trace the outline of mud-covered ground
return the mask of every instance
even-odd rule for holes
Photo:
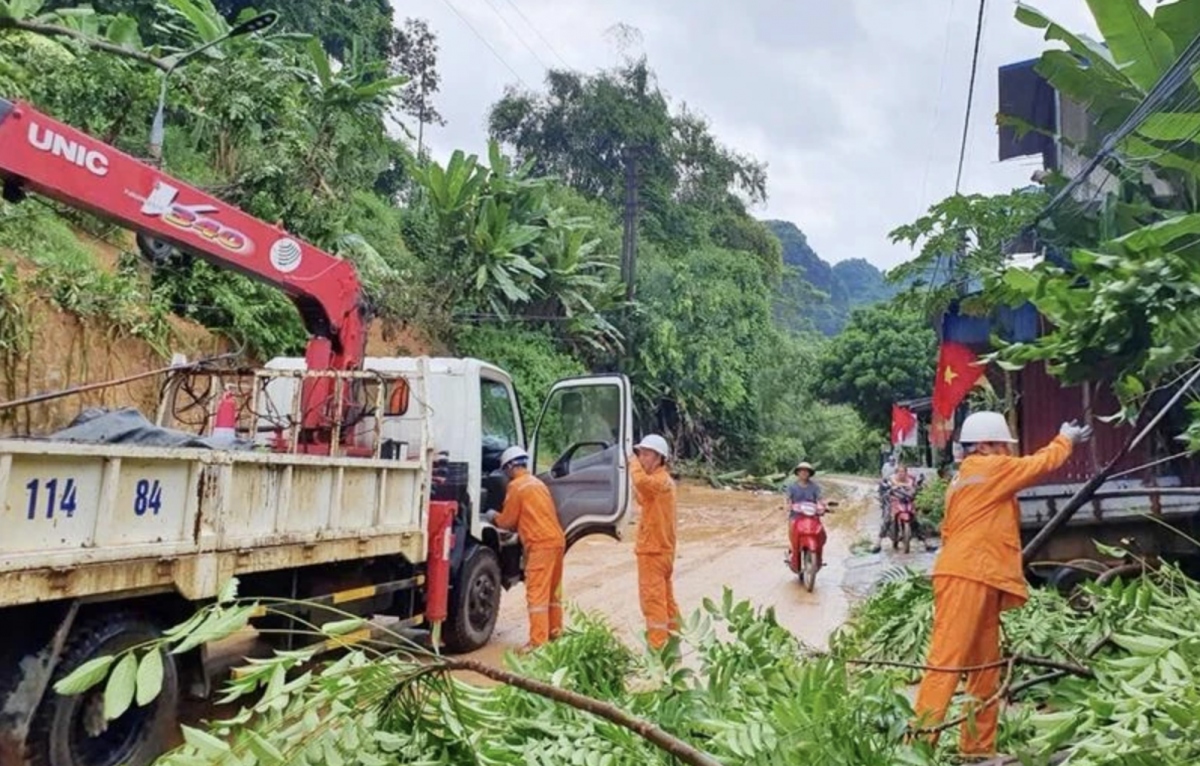
[[[819,477],[826,495],[841,502],[836,511],[826,516],[829,537],[824,566],[813,593],[806,592],[784,561],[787,548],[786,515],[782,494],[713,489],[704,484],[684,483],[679,489],[678,550],[675,574],[675,596],[685,614],[700,607],[703,597],[719,598],[724,586],[732,587],[735,597],[775,607],[778,620],[809,645],[823,648],[831,632],[845,621],[851,605],[890,565],[926,566],[930,557],[922,552],[906,556],[886,551],[882,555],[851,554],[852,545],[877,533],[879,516],[874,483],[866,479]],[[630,526],[620,542],[598,536],[583,540],[569,551],[565,559],[564,598],[585,610],[603,614],[631,645],[639,641],[644,624],[639,609],[633,546],[634,528]],[[506,651],[522,646],[527,637],[524,587],[519,585],[505,594],[493,642],[474,656],[498,663]]]
[[[675,596],[685,614],[699,608],[703,597],[719,598],[725,585],[738,597],[762,606],[774,606],[779,622],[812,647],[824,648],[831,633],[845,621],[854,602],[863,596],[887,569],[900,565],[927,568],[934,557],[923,552],[904,555],[885,549],[882,554],[852,553],[852,547],[878,533],[879,515],[874,483],[868,479],[823,476],[819,481],[828,499],[838,500],[840,506],[825,518],[829,535],[823,568],[813,593],[806,592],[784,561],[787,547],[786,512],[781,493],[721,490],[688,481],[679,486],[678,547],[675,575]],[[644,624],[639,608],[633,547],[634,527],[630,524],[620,542],[598,536],[583,540],[568,552],[565,562],[564,593],[566,601],[584,610],[602,614],[630,646],[639,646]],[[523,645],[528,637],[524,585],[518,585],[503,595],[500,615],[491,644],[471,656],[499,666],[507,652]],[[255,642],[252,630],[212,648],[211,671],[242,664],[242,656],[270,651]],[[185,705],[183,720],[191,724],[221,714],[207,702],[195,701]]]

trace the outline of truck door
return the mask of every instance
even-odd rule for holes
[[[629,381],[624,375],[597,375],[560,380],[553,386],[542,408],[531,443],[533,471],[550,488],[566,535],[568,548],[586,535],[601,533],[619,539],[620,527],[626,516],[630,499],[628,456],[632,448],[632,408]]]

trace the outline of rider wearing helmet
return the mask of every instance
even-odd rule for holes
[[[561,599],[565,538],[551,494],[545,484],[527,471],[529,456],[520,446],[511,446],[501,455],[501,468],[509,479],[503,510],[491,519],[497,527],[517,531],[523,546],[526,560],[525,577],[530,628],[529,641],[525,649],[535,648],[559,636],[562,629],[562,612]]]
[[[885,542],[891,536],[893,523],[892,504],[893,496],[912,501],[920,489],[920,483],[911,476],[906,465],[899,464],[892,475],[886,478],[880,483],[879,494],[882,518],[879,539],[870,552],[880,553]],[[915,515],[915,508],[911,526],[913,533],[924,546],[926,551],[933,551],[937,547],[927,539],[923,526]]]
[[[666,466],[671,453],[665,438],[655,434],[649,434],[638,444],[630,461],[631,476],[640,511],[635,547],[640,605],[647,625],[647,640],[652,649],[662,649],[669,639],[670,631],[679,628],[679,608],[674,598],[673,575],[676,547],[676,505],[675,486]]]
[[[947,492],[946,513],[942,528],[943,549],[933,568],[934,623],[927,665],[933,668],[984,668],[967,672],[966,692],[974,699],[958,745],[965,755],[991,755],[995,749],[1001,669],[1000,616],[1003,611],[1021,606],[1028,598],[1023,572],[1017,494],[1066,463],[1075,445],[1090,438],[1091,428],[1064,422],[1056,439],[1030,457],[1012,456],[1013,437],[1002,414],[991,411],[970,414],[962,426],[960,440],[969,451]],[[920,727],[937,727],[941,722],[958,686],[960,671],[928,670],[923,677],[914,706]],[[983,700],[992,701],[985,707],[979,707]]]

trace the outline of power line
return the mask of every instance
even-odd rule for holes
[[[565,59],[558,52],[550,42],[541,33],[538,28],[521,10],[516,4],[514,0],[506,0],[507,4],[520,16],[540,40],[547,48],[568,70],[572,68]]]
[[[959,194],[967,145],[969,127],[979,58],[986,4],[986,0],[980,0],[977,21],[967,99],[955,185],[955,194]]]
[[[941,65],[939,69],[939,83],[929,132],[931,141],[927,153],[922,181],[920,203],[923,210],[926,203],[927,186],[934,150],[937,143],[936,134],[937,125],[940,115],[940,108],[944,90],[946,67],[949,55],[953,17],[956,1],[951,0],[948,7],[946,22],[946,28]]]
[[[483,0],[500,19],[519,41],[534,57],[545,70],[549,71],[551,68],[541,57],[537,52],[511,24],[491,0]]]
[[[450,0],[442,0],[445,4],[470,30],[488,49],[498,61],[504,65],[521,84],[526,90],[532,90],[519,74],[500,54],[488,41],[453,4]]]

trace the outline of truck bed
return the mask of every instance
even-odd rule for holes
[[[134,590],[175,590],[190,600],[215,596],[224,582],[234,575],[399,553],[414,563],[425,559],[425,508],[429,482],[422,461],[328,457],[306,455],[62,443],[0,439],[0,606]]]

